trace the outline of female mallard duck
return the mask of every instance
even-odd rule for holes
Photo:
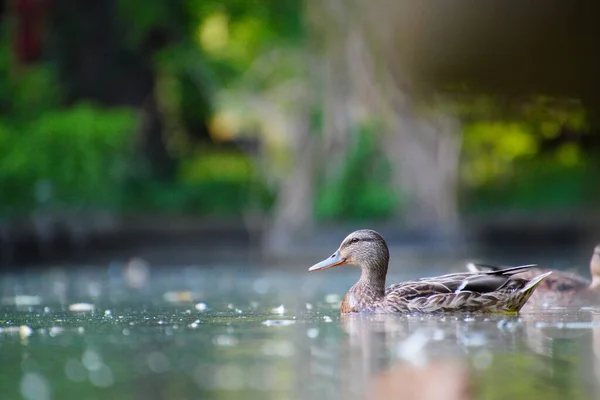
[[[388,245],[380,234],[372,230],[358,230],[347,236],[333,255],[309,268],[309,272],[326,269],[344,264],[358,265],[362,271],[359,281],[351,288],[342,301],[341,313],[363,312],[367,311],[388,313],[399,312],[407,313],[412,312],[432,313],[437,312],[492,312],[511,313],[518,312],[532,294],[536,287],[551,272],[545,273],[528,280],[516,278],[512,276],[527,269],[531,266],[514,267],[495,271],[479,271],[471,273],[458,273],[404,282],[385,288],[385,282],[389,259]]]
[[[594,249],[590,262],[590,272],[592,279],[590,280],[571,272],[534,268],[521,272],[516,276],[523,279],[530,279],[536,275],[552,271],[552,276],[546,279],[540,284],[535,293],[527,303],[527,308],[533,308],[542,307],[550,305],[555,306],[580,306],[600,303],[600,243]],[[468,263],[467,267],[470,272],[491,271],[498,270],[497,267],[481,264]]]

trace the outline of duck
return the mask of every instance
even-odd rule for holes
[[[372,229],[362,229],[351,233],[342,241],[338,249],[329,257],[309,268],[309,272],[320,271],[346,264],[361,267],[361,276],[357,283],[351,287],[343,299],[340,308],[342,314],[367,312],[384,313],[439,313],[458,312],[481,313],[517,313],[527,301],[541,281],[552,273],[551,271],[536,276],[530,279],[518,278],[514,276],[536,265],[527,265],[488,271],[462,272],[408,281],[385,287],[386,278],[390,256],[388,246],[382,235]]]
[[[541,308],[551,306],[583,306],[587,305],[600,304],[600,243],[595,246],[589,262],[589,266],[591,279],[586,278],[572,272],[546,269],[540,268],[532,268],[526,271],[517,274],[517,276],[523,279],[530,279],[536,275],[548,272],[552,272],[552,276],[546,279],[538,288],[527,304],[527,309],[536,308]],[[484,264],[468,263],[467,268],[469,272],[490,271],[499,270],[499,267]]]

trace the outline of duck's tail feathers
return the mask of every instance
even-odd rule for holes
[[[529,264],[518,266],[505,268],[501,267],[484,264],[469,262],[466,266],[468,271],[474,273],[480,273],[482,272],[508,274],[512,275],[517,273],[522,272],[530,268],[537,267],[537,264]]]
[[[552,270],[548,272],[544,273],[533,278],[520,290],[523,292],[527,292],[531,290],[532,294],[538,284],[544,279],[551,274],[552,274]]]

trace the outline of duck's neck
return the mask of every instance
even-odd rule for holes
[[[363,300],[371,302],[378,301],[384,297],[386,276],[387,272],[387,259],[384,263],[376,264],[365,267],[362,268],[361,276],[358,282],[352,287],[350,291],[357,301]]]

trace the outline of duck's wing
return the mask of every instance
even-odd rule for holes
[[[521,266],[489,271],[468,272],[448,274],[436,277],[421,278],[417,280],[404,282],[393,285],[387,288],[385,292],[386,296],[393,293],[401,294],[404,298],[409,299],[413,297],[425,296],[435,294],[451,293],[459,291],[469,291],[483,293],[494,291],[499,289],[507,283],[513,275],[523,272],[534,266],[532,265]]]
[[[438,308],[442,311],[456,310],[473,311],[484,309],[508,300],[514,294],[523,290],[529,291],[523,302],[511,303],[506,311],[517,311],[525,302],[535,287],[548,274],[544,274],[531,280],[520,279],[512,277],[534,266],[528,265],[492,271],[469,273],[457,273],[405,282],[387,287],[385,294],[385,302],[401,311],[425,311],[429,312],[434,311]]]

